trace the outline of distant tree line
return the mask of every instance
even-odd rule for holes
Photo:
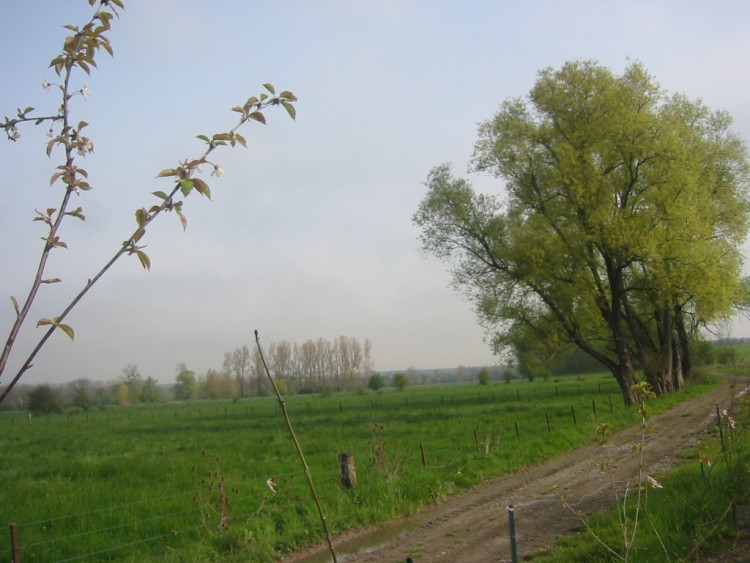
[[[320,339],[314,340],[310,339],[300,344],[287,341],[271,342],[263,352],[268,367],[277,384],[284,393],[307,393],[352,390],[366,386],[368,377],[373,373],[372,342],[367,338],[362,342],[353,337],[341,336],[333,340]],[[204,375],[197,378],[197,392],[207,397],[262,396],[270,393],[270,386],[257,348],[253,346],[252,351],[244,346],[225,353],[221,370],[208,370]]]

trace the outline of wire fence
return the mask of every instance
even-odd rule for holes
[[[512,402],[542,400],[540,393],[531,393],[524,399],[520,391],[479,391],[472,397],[458,397],[448,393],[428,396],[410,395],[383,400],[379,397],[361,397],[357,402],[327,401],[323,403],[300,399],[289,401],[290,412],[303,426],[307,417],[339,414],[352,410],[368,420],[370,438],[365,442],[343,444],[342,449],[350,449],[360,462],[357,470],[360,480],[381,478],[386,471],[388,478],[418,471],[455,473],[478,456],[514,457],[520,449],[518,444],[530,439],[540,444],[560,427],[594,421],[602,413],[611,412],[622,403],[611,397],[611,387],[589,389],[589,395],[572,393],[570,406],[539,410],[534,418],[515,417]],[[254,521],[267,517],[264,506],[282,484],[304,481],[304,471],[295,471],[244,478],[243,494],[232,493],[229,508],[222,508],[217,489],[204,486],[174,494],[153,495],[148,498],[13,524],[13,537],[0,552],[5,559],[41,562],[115,560],[120,557],[131,557],[141,549],[144,554],[179,550],[219,529],[221,524],[252,527]],[[276,407],[272,405],[233,405],[213,405],[166,407],[151,412],[139,409],[49,417],[50,424],[64,421],[74,425],[110,422],[124,424],[154,420],[230,420],[275,415]],[[386,429],[377,424],[378,414],[395,409],[404,413],[404,425],[409,425],[409,416],[418,417],[428,409],[473,405],[495,408],[486,417],[465,422],[456,414],[455,430],[445,436],[424,438],[412,433],[408,435],[399,433],[397,421]],[[337,462],[329,447],[320,446],[318,451],[305,452],[315,459],[313,474],[326,483],[326,498],[333,503],[332,495],[343,494],[336,481]],[[546,395],[568,396],[569,385],[563,394],[550,386]],[[581,431],[590,434],[590,425]],[[303,493],[288,496],[298,499]],[[327,456],[328,462],[316,461]]]

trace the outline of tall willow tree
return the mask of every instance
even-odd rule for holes
[[[449,165],[436,166],[425,181],[429,191],[414,216],[424,249],[453,263],[453,284],[470,298],[481,321],[492,334],[496,352],[511,349],[519,358],[530,351],[554,351],[574,344],[610,370],[618,382],[626,402],[631,403],[636,369],[641,369],[658,394],[679,389],[691,374],[690,343],[700,327],[727,317],[745,298],[741,276],[742,258],[739,248],[748,231],[747,165],[745,145],[731,130],[731,119],[726,113],[711,111],[700,102],[665,93],[639,63],[630,64],[620,77],[595,62],[581,61],[542,71],[528,98],[506,100],[497,114],[481,126],[471,169],[496,176],[505,196],[475,193],[468,181],[453,177]]]

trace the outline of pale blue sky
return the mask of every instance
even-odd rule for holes
[[[146,274],[134,258],[119,262],[68,319],[78,335],[74,344],[61,334],[54,337],[24,382],[115,378],[127,363],[137,364],[143,375],[172,382],[178,361],[199,372],[220,366],[224,352],[251,342],[252,330],[259,329],[264,343],[350,336],[371,339],[376,370],[486,365],[494,362],[469,304],[448,287],[447,265],[421,255],[411,217],[425,192],[423,182],[431,167],[450,160],[459,174],[468,166],[479,122],[490,118],[505,98],[527,94],[539,69],[574,59],[595,59],[618,72],[632,59],[639,59],[667,90],[702,99],[712,108],[729,110],[742,137],[750,139],[749,4],[743,1],[422,1],[378,0],[369,1],[125,0],[126,8],[110,33],[116,57],[99,56],[99,70],[74,79],[92,90],[89,102],[75,102],[74,117],[88,121],[96,152],[85,160],[95,190],[80,197],[87,223],[70,222],[62,232],[70,250],[56,252],[47,271],[65,283],[44,288],[31,319],[54,316],[132,230],[134,209],[151,204],[150,192],[170,186],[155,173],[202,150],[194,136],[228,129],[234,117],[229,108],[260,92],[264,81],[294,92],[299,98],[296,124],[279,111],[268,111],[269,126],[245,130],[249,148],[214,153],[227,172],[221,179],[212,178],[213,202],[191,196],[185,210],[189,224],[184,235],[175,217],[164,217],[147,232],[152,271]],[[58,197],[47,181],[58,161],[44,156],[45,131],[24,128],[19,143],[0,142],[5,199],[0,211],[2,277],[0,281],[0,325],[4,337],[13,315],[8,296],[24,297],[40,249],[41,225],[30,222],[35,208],[57,207]],[[0,40],[0,112],[12,114],[18,106],[54,107],[57,100],[40,86],[55,75],[46,68],[65,36],[62,24],[84,22],[91,12],[86,0],[4,0],[0,7],[4,24]],[[31,322],[23,334],[4,380],[10,377],[38,333]],[[488,191],[501,189],[494,181],[477,177],[474,185]]]

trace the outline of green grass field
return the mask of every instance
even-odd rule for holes
[[[269,561],[283,553],[320,539],[323,532],[300,465],[276,401],[268,397],[230,402],[196,402],[35,417],[30,425],[24,413],[5,413],[0,417],[2,460],[0,467],[0,525],[16,524],[23,561]],[[348,395],[288,397],[287,407],[313,475],[332,532],[392,519],[486,479],[551,457],[592,441],[597,420],[607,420],[616,430],[639,422],[638,416],[623,404],[615,381],[606,375],[533,382],[434,385]],[[338,452],[354,454],[358,483],[347,492],[339,484]],[[704,391],[710,384],[696,384],[679,395],[654,402],[654,413],[674,402]],[[0,538],[0,554],[10,561],[10,533]],[[221,510],[221,487],[225,491],[226,507]]]

